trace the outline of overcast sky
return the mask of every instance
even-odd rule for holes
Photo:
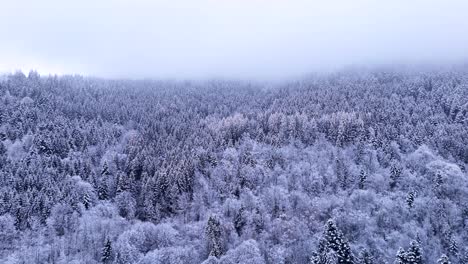
[[[165,1],[135,0],[86,0],[74,1],[52,0],[0,0],[0,71],[7,71],[36,69],[41,73],[75,73],[114,78],[211,78],[215,77],[268,79],[287,78],[310,72],[334,69],[350,65],[441,62],[447,63],[463,61],[468,57],[468,0],[265,0],[189,0],[185,1],[169,0]]]

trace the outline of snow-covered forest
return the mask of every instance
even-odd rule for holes
[[[468,69],[461,67],[449,69],[406,69],[352,70],[277,84],[228,81],[177,81],[109,80],[76,76],[40,76],[35,72],[5,76],[0,81],[0,263],[121,263],[160,264],[202,263],[206,264],[369,263],[468,263]]]

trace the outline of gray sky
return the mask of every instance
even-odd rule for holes
[[[459,62],[468,58],[468,0],[349,0],[189,0],[185,1],[115,0],[85,0],[75,1],[53,0],[0,0],[0,71],[7,71],[36,69],[41,73],[77,73],[105,77],[156,78],[211,78],[215,77],[269,79],[287,78],[310,72],[334,69],[349,65],[407,63]]]

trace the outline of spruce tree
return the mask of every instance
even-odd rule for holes
[[[331,264],[333,263],[333,259],[330,259],[328,253],[329,249],[327,245],[327,241],[323,238],[322,237],[319,241],[318,247],[317,251],[313,252],[312,255],[310,259],[310,263],[313,264]]]
[[[104,263],[109,263],[111,262],[112,254],[112,244],[108,237],[107,239],[106,237],[106,241],[104,246],[102,250],[101,257],[101,262]]]
[[[393,189],[396,187],[399,181],[399,179],[401,176],[401,174],[402,170],[400,166],[394,162],[394,163],[391,164],[390,169],[390,188]]]
[[[437,260],[437,264],[451,264],[451,262],[450,262],[448,257],[446,257],[448,256],[444,254]]]
[[[422,250],[419,243],[416,241],[412,241],[406,255],[407,255],[407,260],[409,264],[422,264]]]
[[[129,191],[131,188],[131,177],[127,176],[125,173],[121,172],[120,171],[117,175],[117,184],[116,193],[120,193],[124,191]]]
[[[89,209],[91,204],[90,198],[88,193],[85,193],[83,196],[83,204],[85,207],[85,209]]]
[[[3,142],[2,143],[0,139],[0,156],[6,153],[7,151],[7,150]]]
[[[99,183],[97,193],[98,193],[98,197],[100,200],[104,200],[108,199],[108,194],[106,181],[103,178]]]
[[[222,240],[222,236],[221,225],[218,219],[217,220],[214,216],[210,216],[208,220],[207,225],[205,231],[207,239],[208,239],[209,255],[212,256],[219,258],[223,253]]]
[[[246,224],[246,222],[244,214],[244,209],[242,206],[236,214],[234,220],[234,226],[238,235],[240,236],[244,227]]]
[[[363,249],[360,254],[359,259],[359,263],[362,264],[373,264],[374,262],[373,256],[370,254],[368,250],[364,249]]]
[[[400,248],[397,254],[396,259],[394,263],[397,264],[421,264],[423,263],[422,256],[422,250],[419,243],[417,241],[413,240],[412,242],[411,240],[410,247],[406,251],[402,248]]]
[[[404,249],[400,247],[397,253],[395,262],[393,263],[396,264],[406,264],[408,263],[406,259],[406,253]]]
[[[365,186],[367,179],[367,174],[364,169],[361,169],[359,177],[359,189],[364,189],[365,187]]]
[[[459,251],[458,247],[458,243],[452,238],[450,240],[449,251],[451,255],[456,256],[458,255]]]
[[[409,210],[410,209],[412,208],[414,203],[415,195],[414,191],[410,191],[407,196],[406,198],[406,202],[408,206]]]
[[[460,263],[463,264],[468,264],[468,248],[466,248],[465,251],[464,255],[460,257],[460,261],[461,259]]]
[[[443,179],[442,175],[440,171],[437,171],[434,182],[434,192],[435,190],[436,194],[440,194],[440,191],[443,184]]]
[[[327,247],[332,250],[337,254],[338,262],[336,263],[343,264],[354,264],[354,258],[348,243],[341,232],[337,229],[336,225],[333,220],[328,220],[325,229],[324,238],[327,242]]]
[[[101,176],[105,176],[109,175],[109,168],[107,162],[108,161],[105,161],[102,168],[101,172]]]
[[[310,260],[310,264],[321,264],[324,262],[321,262],[320,256],[317,252],[313,252],[311,257]]]

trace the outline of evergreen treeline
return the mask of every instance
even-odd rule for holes
[[[7,263],[281,263],[366,263],[468,263],[468,72],[464,69],[428,71],[366,70],[339,73],[275,85],[241,82],[219,81],[194,82],[105,80],[77,76],[41,77],[35,72],[6,76],[0,80],[0,263]]]

